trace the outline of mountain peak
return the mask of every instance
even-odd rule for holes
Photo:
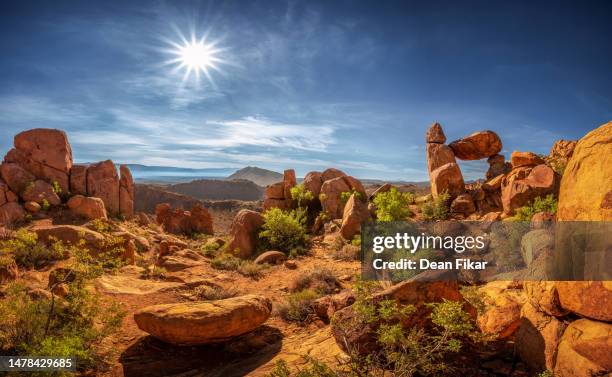
[[[283,175],[277,172],[253,166],[248,166],[239,170],[238,170],[227,178],[233,180],[238,179],[242,179],[251,181],[255,183],[260,186],[265,186],[282,180]]]

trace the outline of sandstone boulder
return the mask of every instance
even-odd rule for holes
[[[525,281],[523,284],[523,288],[525,292],[527,300],[531,305],[539,311],[551,316],[555,316],[560,317],[566,315],[568,311],[562,308],[560,302],[556,282],[552,281]]]
[[[83,240],[86,245],[94,249],[102,249],[106,244],[104,236],[97,232],[84,227],[71,225],[37,225],[31,229],[38,235],[38,240],[47,243],[51,243],[55,241],[61,241],[68,244],[77,245]]]
[[[612,371],[612,324],[593,321],[585,319],[581,319],[571,323],[564,332],[558,347],[556,363],[554,370],[555,376],[590,377],[603,376],[609,376]]]
[[[131,219],[134,215],[134,183],[132,175],[130,169],[125,165],[121,165],[120,168],[119,200],[119,209],[121,214],[127,219]]]
[[[35,202],[31,201],[24,203],[24,207],[28,212],[32,213],[36,213],[38,212],[42,209],[41,205]]]
[[[427,131],[426,136],[426,141],[427,143],[431,143],[444,144],[446,141],[446,137],[440,124],[436,122],[436,123],[432,124]]]
[[[107,217],[106,210],[103,202],[100,198],[90,197],[86,197],[82,195],[75,195],[68,200],[67,205],[70,210],[76,214],[84,218],[89,220],[100,219],[106,219]]]
[[[259,255],[254,261],[254,263],[259,264],[264,264],[264,263],[272,265],[278,264],[286,260],[287,258],[286,254],[279,251],[275,251],[267,251]]]
[[[24,190],[21,195],[22,199],[25,201],[30,201],[35,202],[39,204],[47,203],[54,206],[61,204],[61,200],[54,190],[52,186],[48,183],[39,179],[28,185]]]
[[[285,198],[284,193],[284,182],[278,182],[267,186],[265,190],[265,198],[268,199],[276,199],[281,200]]]
[[[278,208],[282,210],[287,210],[291,209],[289,201],[283,199],[265,198],[263,204],[263,210],[266,211],[272,208]]]
[[[270,316],[272,304],[268,298],[254,295],[248,295],[229,299],[206,302],[196,302],[155,305],[144,308],[134,314],[134,320],[140,329],[165,342],[178,345],[197,345],[221,342],[254,330],[266,321]]]
[[[561,282],[556,282],[556,287],[558,295],[560,306],[565,309],[582,316],[597,320],[606,321],[612,321],[612,281],[563,281]]]
[[[156,206],[156,220],[168,233],[189,235],[194,233],[209,234],[214,234],[212,218],[206,208],[196,203],[190,211],[186,211],[181,208],[174,209],[167,203],[161,203]]]
[[[558,192],[559,182],[559,176],[551,168],[544,164],[537,166],[530,170],[528,174],[524,179],[520,179],[520,172],[509,179],[507,175],[502,182],[502,202],[505,214],[512,215],[516,209],[526,205],[537,197],[541,197]]]
[[[450,163],[456,163],[455,156],[453,150],[448,146],[443,144],[429,143],[426,146],[426,152],[428,168],[428,171],[431,172],[444,165]]]
[[[431,192],[434,198],[435,198],[445,192],[449,194],[451,198],[454,198],[461,194],[465,191],[464,181],[459,166],[455,163],[448,163],[438,168],[430,173]]]
[[[501,295],[495,299],[494,304],[489,306],[477,320],[477,325],[483,333],[495,335],[497,339],[504,339],[513,335],[519,328],[521,321],[521,317],[520,313],[522,304],[512,297],[507,295]]]
[[[553,145],[549,153],[549,158],[555,159],[559,159],[567,161],[572,157],[574,150],[578,142],[574,140],[565,140],[561,139],[556,141]]]
[[[346,176],[346,174],[340,170],[338,169],[333,168],[329,168],[322,172],[321,177],[323,182],[336,178]]]
[[[0,167],[0,171],[2,178],[13,192],[18,193],[22,193],[29,185],[35,181],[36,177],[32,174],[16,163],[8,163],[4,162]]]
[[[73,165],[70,171],[70,190],[71,194],[80,195],[87,195],[87,165]]]
[[[87,193],[91,196],[98,197],[104,202],[107,212],[111,215],[115,215],[120,213],[120,186],[118,173],[114,163],[110,160],[96,163],[89,166],[87,170]]]
[[[341,194],[344,192],[350,192],[351,188],[343,178],[345,177],[342,176],[331,179],[324,182],[321,188],[321,193],[320,197],[323,211],[327,212],[328,216],[332,219],[337,219],[342,218],[343,214],[344,204],[341,199]]]
[[[367,204],[358,199],[355,194],[351,195],[344,208],[342,223],[340,230],[340,233],[342,237],[348,240],[352,240],[355,235],[360,233],[361,224],[370,218],[370,213]]]
[[[312,304],[312,307],[317,316],[327,323],[332,317],[334,313],[353,304],[356,299],[354,293],[349,289],[341,291],[342,292],[332,295],[325,296],[315,300]]]
[[[595,221],[612,221],[612,200],[606,200],[606,197],[611,197],[612,187],[612,122],[609,122],[590,132],[578,141],[561,180],[557,217],[559,221],[584,220]]]
[[[547,229],[535,229],[524,234],[521,240],[521,254],[526,265],[528,266],[541,255],[553,250],[555,241],[553,233]]]
[[[476,209],[473,198],[470,194],[465,194],[465,193],[456,197],[452,202],[450,207],[451,213],[456,214],[460,214],[466,216],[470,215],[476,211]]]
[[[14,139],[15,148],[24,153],[31,160],[68,174],[72,166],[72,151],[65,132],[57,129],[47,129],[39,128],[22,132],[16,135]]]
[[[255,252],[259,233],[261,227],[264,223],[263,217],[260,213],[250,210],[242,209],[235,217],[231,225],[230,232],[230,239],[227,248],[232,254],[241,258],[248,258]]]
[[[562,336],[567,326],[566,323],[554,317],[537,310],[532,304],[528,303],[523,306],[521,313],[521,318],[520,327],[516,335],[516,349],[521,359],[532,369],[537,371],[546,370],[553,370],[557,359],[557,349]]]
[[[511,163],[513,168],[528,166],[534,166],[544,164],[545,162],[541,157],[534,153],[530,152],[513,151],[511,155]]]
[[[476,160],[486,158],[498,154],[502,148],[502,144],[498,135],[492,131],[487,130],[474,133],[468,136],[450,143],[449,147],[453,150],[456,157],[463,160]]]
[[[512,168],[511,164],[506,162],[503,155],[496,154],[488,158],[487,161],[489,164],[489,168],[486,173],[486,178],[491,179],[497,176],[508,173]]]
[[[314,171],[306,174],[303,181],[306,190],[310,191],[315,199],[318,199],[321,189],[323,182],[322,173]]]
[[[25,215],[26,214],[23,208],[18,203],[14,202],[8,202],[0,207],[0,225],[9,226],[19,223],[24,221]]]
[[[284,171],[283,178],[283,185],[284,197],[290,208],[294,208],[295,204],[292,198],[291,192],[291,188],[293,188],[297,183],[295,172],[293,169],[288,169]]]

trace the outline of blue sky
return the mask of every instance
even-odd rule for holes
[[[118,162],[199,168],[256,166],[278,170],[294,167],[299,175],[333,165],[359,177],[413,180],[427,180],[423,133],[433,121],[441,122],[450,140],[484,129],[494,130],[501,136],[507,158],[514,149],[547,153],[556,138],[576,139],[597,126],[612,119],[611,65],[612,7],[609,2],[514,2],[265,1],[210,2],[4,1],[0,19],[0,151],[9,150],[14,133],[34,127],[62,128],[68,132],[77,162],[112,159]],[[217,57],[226,61],[210,72],[213,81],[184,77],[184,70],[163,63],[174,57],[167,50],[193,31],[220,50]],[[478,178],[486,169],[485,162],[461,164],[467,178]]]

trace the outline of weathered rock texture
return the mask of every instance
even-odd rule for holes
[[[463,160],[476,160],[486,158],[498,154],[502,148],[502,144],[498,135],[492,131],[486,130],[482,131],[476,132],[468,136],[450,143],[449,146],[454,152],[456,157]]]
[[[235,216],[230,229],[230,240],[227,247],[228,251],[236,256],[243,258],[250,258],[256,250],[258,235],[262,225],[264,224],[263,216],[258,212],[250,210],[242,210]]]
[[[199,204],[194,205],[190,211],[186,211],[181,208],[174,209],[167,203],[163,203],[156,206],[156,222],[160,225],[169,233],[186,235],[199,233],[212,235],[214,232],[212,218],[207,210]]]

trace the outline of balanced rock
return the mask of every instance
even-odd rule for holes
[[[229,252],[241,258],[248,258],[255,252],[258,238],[259,231],[264,223],[264,218],[259,212],[243,209],[234,217],[230,230],[230,240],[227,247]]]
[[[590,132],[579,140],[566,167],[561,181],[557,217],[559,221],[586,220],[591,221],[612,221],[612,122],[609,122]]]
[[[588,320],[589,319],[581,319],[571,323],[564,332],[558,347],[555,369],[554,367],[554,376],[592,377],[597,376],[609,376],[612,371],[612,324]]]
[[[441,166],[430,173],[431,191],[434,199],[446,191],[452,199],[461,194],[465,191],[464,181],[459,166],[455,163],[448,163]]]
[[[455,156],[452,149],[448,146],[443,144],[431,143],[426,144],[426,151],[428,167],[428,171],[431,172],[444,165],[450,163],[456,163]]]
[[[453,150],[456,157],[463,160],[476,160],[486,158],[498,154],[502,148],[502,144],[498,135],[492,131],[487,130],[474,133],[468,136],[450,143],[449,147]]]
[[[254,330],[262,324],[269,318],[272,307],[271,301],[267,298],[255,295],[247,295],[222,300],[212,301],[154,305],[142,309],[134,314],[134,320],[140,329],[165,342],[177,345],[200,345],[221,342],[247,333]]]
[[[428,130],[427,129],[426,137],[426,141],[427,143],[431,143],[444,144],[446,141],[446,137],[440,124],[436,122],[436,123],[432,124]]]
[[[107,217],[106,210],[103,202],[100,198],[90,197],[86,197],[82,195],[75,195],[68,200],[67,205],[70,210],[76,214],[84,218],[89,220],[100,219],[106,219]]]
[[[356,194],[352,194],[346,204],[344,208],[342,223],[340,230],[340,233],[342,237],[348,240],[352,240],[356,234],[360,233],[361,224],[370,218],[370,213],[367,204],[357,198]]]

